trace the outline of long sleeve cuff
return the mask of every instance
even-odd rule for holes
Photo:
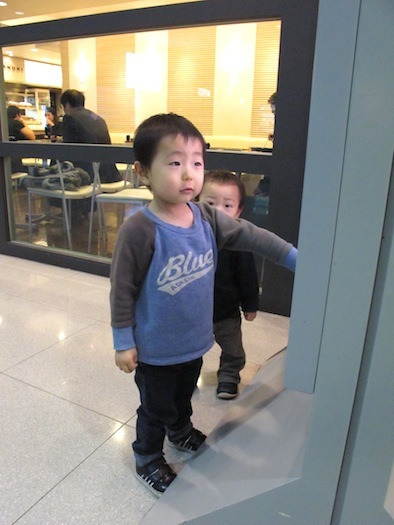
[[[295,247],[292,247],[283,262],[282,261],[282,266],[294,272],[296,267],[296,263],[298,251]]]
[[[113,340],[114,346],[115,351],[122,351],[127,350],[136,346],[133,334],[133,331],[131,326],[127,327],[121,328],[112,327]]]

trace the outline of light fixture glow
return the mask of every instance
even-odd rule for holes
[[[18,15],[24,15],[24,12],[20,11],[16,11],[15,14]]]
[[[6,2],[0,2],[0,7],[4,7],[8,5],[7,4]]]
[[[126,52],[126,88],[131,88],[140,91],[154,93],[160,93],[162,88],[163,78],[163,69],[160,57],[154,53],[137,54],[128,52]]]
[[[38,52],[38,50],[35,46],[31,48],[30,51],[34,52]]]

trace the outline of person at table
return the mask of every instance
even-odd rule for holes
[[[18,107],[14,105],[12,105],[7,108],[9,139],[13,141],[26,140],[35,140],[36,137],[34,131],[25,123],[23,119],[20,111]],[[11,161],[11,169],[12,173],[22,172],[26,172],[28,171],[27,167],[23,166],[22,159],[12,158]]]
[[[77,90],[71,89],[63,92],[60,101],[64,109],[65,115],[63,119],[63,143],[111,144],[111,141],[106,123],[104,119],[98,115],[84,107],[85,103],[85,97],[83,93]],[[101,182],[113,182],[121,180],[122,177],[114,164],[104,163],[100,163],[100,170],[99,170]],[[93,182],[94,174],[91,162],[75,161],[74,165],[82,168],[88,172]]]
[[[56,141],[56,137],[61,137],[63,133],[63,123],[59,121],[59,119],[55,108],[51,107],[47,107],[45,112],[46,122],[45,131],[46,135],[50,137],[51,141]]]

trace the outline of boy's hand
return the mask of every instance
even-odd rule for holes
[[[115,351],[115,362],[119,369],[127,373],[132,373],[138,365],[137,356],[138,358],[137,348],[130,348],[132,349],[121,351]]]
[[[245,320],[249,321],[253,321],[256,318],[257,312],[244,312],[244,316]]]

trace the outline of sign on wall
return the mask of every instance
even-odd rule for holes
[[[61,66],[41,62],[37,62],[14,57],[3,56],[3,64],[4,78],[5,82],[23,84],[62,88],[62,71]]]

